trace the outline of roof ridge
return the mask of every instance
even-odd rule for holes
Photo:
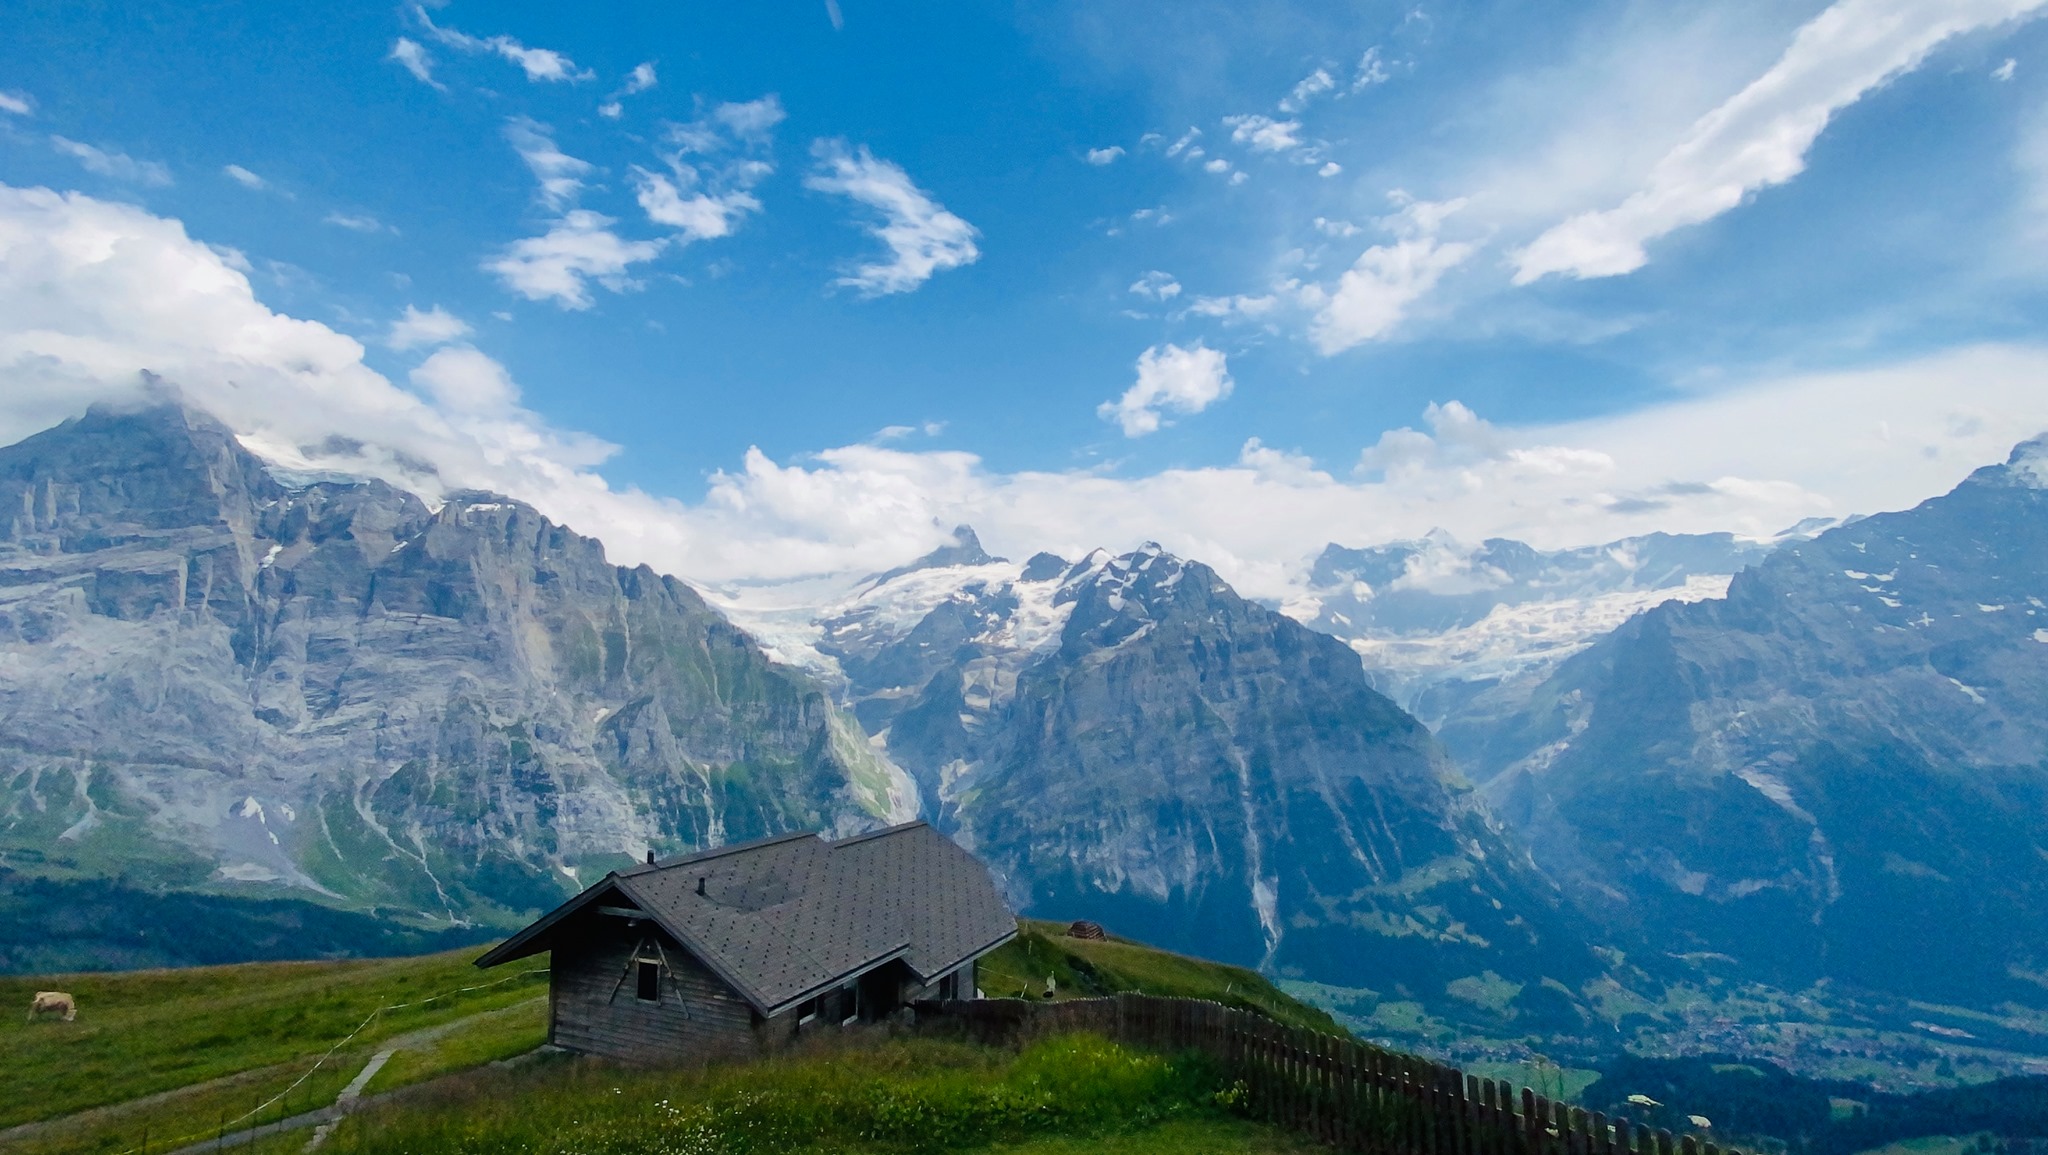
[[[929,827],[930,823],[920,818],[903,823],[827,842],[828,847],[836,849],[908,831],[920,827]]]
[[[641,865],[618,872],[623,877],[632,877],[676,867],[698,864],[710,860],[805,838],[819,837],[817,832],[806,830],[770,836],[701,851]]]

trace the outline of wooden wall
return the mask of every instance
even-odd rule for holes
[[[629,928],[625,920],[593,914],[558,939],[552,954],[551,997],[551,1042],[567,1049],[639,1063],[664,1063],[700,1060],[747,1051],[756,1044],[755,1015],[749,1005],[681,947],[647,922]],[[636,997],[636,975],[628,968],[643,940],[656,944],[668,964],[662,976],[659,1002],[644,1002]]]

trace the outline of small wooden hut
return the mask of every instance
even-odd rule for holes
[[[691,1060],[750,1050],[828,1024],[881,1019],[916,998],[974,998],[974,960],[1015,937],[1016,922],[983,864],[923,822],[915,822],[833,842],[809,832],[762,839],[614,872],[476,960],[484,968],[551,951],[550,1041],[562,1048],[637,1062]]]

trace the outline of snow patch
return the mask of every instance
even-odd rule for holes
[[[282,875],[270,868],[254,863],[244,862],[218,868],[218,876],[232,881],[251,882],[274,882],[282,879]]]

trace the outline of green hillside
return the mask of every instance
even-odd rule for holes
[[[976,980],[986,998],[1046,999],[1048,978],[1052,979],[1052,1000],[1096,997],[1128,991],[1161,996],[1204,999],[1259,1012],[1281,1022],[1333,1035],[1349,1035],[1328,1013],[1291,997],[1256,972],[1203,959],[1176,954],[1113,936],[1103,941],[1068,938],[1066,924],[1021,918],[1019,937],[981,960]]]
[[[382,1049],[395,1052],[364,1089],[369,1095],[535,1050],[546,1039],[545,961],[535,959],[511,974],[475,970],[476,947],[415,958],[250,964],[109,973],[0,977],[0,1004],[26,1007],[34,990],[63,989],[78,997],[80,1016],[72,1023],[0,1017],[0,1149],[21,1155],[124,1155],[138,1150],[146,1132],[152,1151],[210,1135],[259,1109],[264,1120],[325,1105]],[[1044,998],[1050,976],[1056,1000],[1126,992],[1212,999],[1316,1030],[1342,1033],[1325,1013],[1296,1001],[1253,972],[1119,940],[1083,941],[1064,937],[1065,925],[1026,920],[1019,938],[982,961],[978,983],[989,997]],[[1199,1094],[1175,1092],[1183,1109],[1070,1122],[1106,1150],[1146,1152],[1155,1122],[1160,1150],[1283,1150],[1277,1139],[1202,1107]],[[1007,1070],[1015,1055],[941,1047],[907,1052],[900,1062],[936,1078],[948,1071]],[[813,1055],[773,1069],[798,1082],[848,1078],[837,1055]],[[1014,1135],[1022,1150],[1054,1152],[1068,1139],[1027,1129]],[[585,1064],[537,1064],[537,1093],[565,1070],[584,1070]],[[876,1094],[938,1095],[943,1079]],[[303,1135],[271,1140],[277,1151],[295,1150]],[[715,1082],[698,1088],[711,1102],[720,1093]]]

